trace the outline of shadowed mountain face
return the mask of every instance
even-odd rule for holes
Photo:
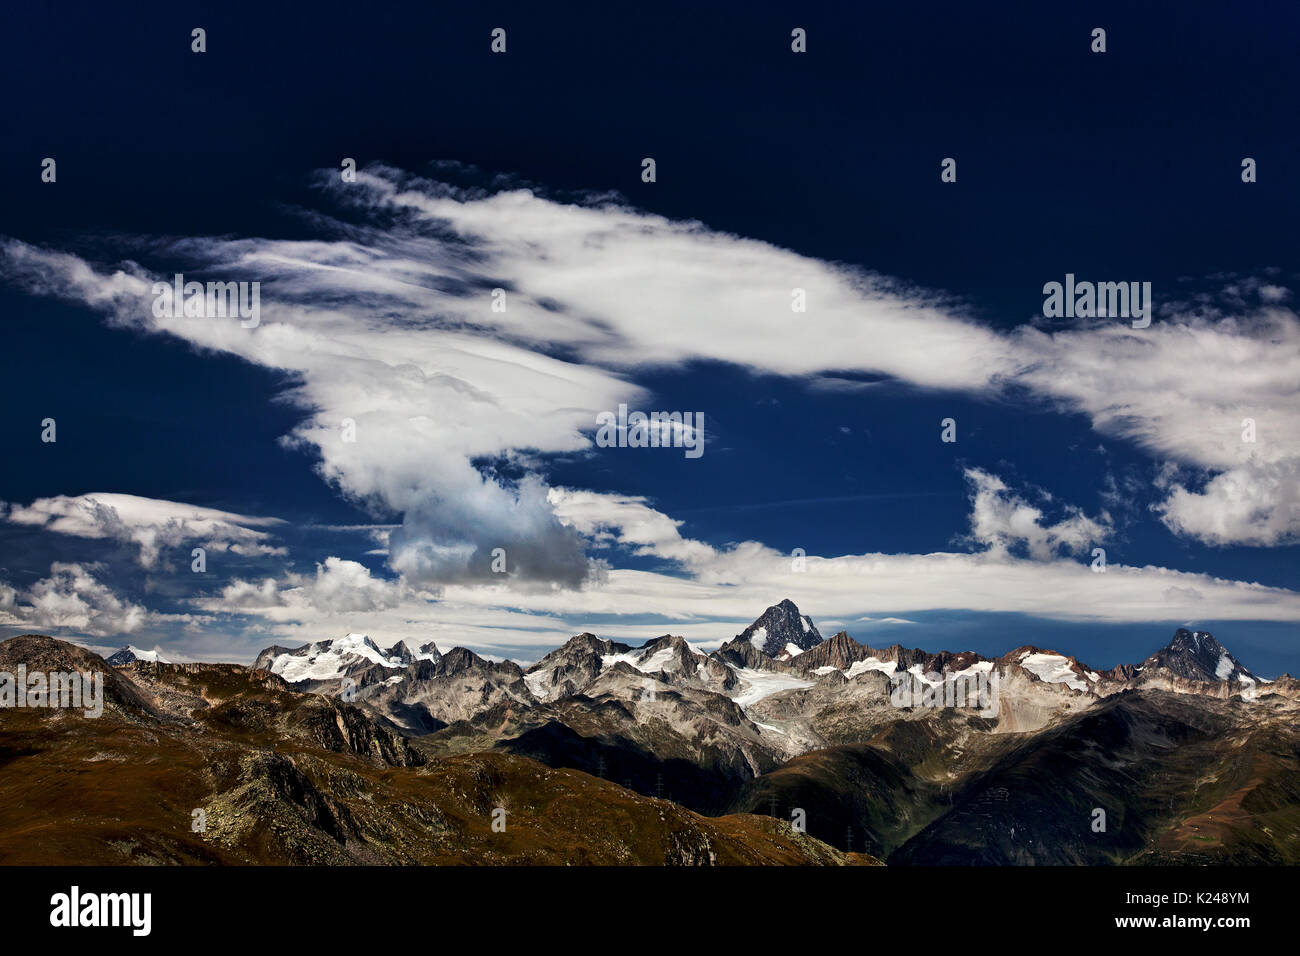
[[[1141,666],[1141,670],[1160,669],[1188,681],[1243,683],[1255,681],[1255,677],[1207,632],[1194,632],[1179,628],[1170,644],[1147,659]]]
[[[1295,701],[1271,695],[1244,710],[1235,702],[1161,691],[1122,693],[1026,742],[962,783],[951,808],[889,855],[894,864],[1242,863],[1291,864],[1300,861],[1300,729]]]
[[[801,614],[792,601],[785,599],[778,604],[766,609],[758,619],[733,640],[733,644],[747,643],[769,657],[780,660],[788,660],[821,643],[823,639],[810,618]]]
[[[172,665],[138,661],[115,670],[97,655],[49,637],[25,636],[0,643],[0,670],[83,670],[104,674],[108,704],[98,720],[60,709],[8,708],[0,712],[0,864],[228,863],[317,864],[859,864],[876,862],[867,856],[844,854],[784,825],[750,816],[701,817],[666,800],[650,800],[611,782],[502,753],[428,760],[390,725],[354,704],[294,690],[275,674],[234,665]]]

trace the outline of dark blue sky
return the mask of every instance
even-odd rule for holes
[[[502,173],[555,194],[615,191],[644,210],[880,273],[948,297],[959,314],[1004,331],[1041,319],[1042,283],[1065,275],[1147,279],[1166,300],[1216,290],[1233,277],[1270,275],[1282,287],[1296,287],[1300,11],[1292,4],[1178,3],[1086,4],[1073,12],[1042,4],[961,5],[747,4],[709,11],[698,4],[569,4],[559,13],[534,4],[317,5],[284,11],[247,3],[23,6],[9,12],[0,50],[10,96],[0,154],[4,196],[0,234],[109,263],[139,257],[126,237],[237,236],[288,239],[318,236],[312,173],[349,156],[426,174],[436,159],[474,166],[480,183]],[[708,409],[713,446],[695,469],[669,457],[553,456],[542,469],[551,484],[646,496],[689,536],[719,547],[744,539],[815,554],[963,552],[971,503],[963,468],[989,470],[1016,487],[1039,487],[1091,515],[1104,507],[1107,476],[1145,489],[1117,510],[1111,558],[1300,590],[1300,545],[1212,547],[1169,531],[1149,510],[1159,458],[1123,438],[1097,434],[1087,416],[1030,396],[1015,402],[884,383],[866,393],[827,393],[790,378],[707,359],[635,376],[674,407]],[[0,421],[0,501],[115,491],[309,524],[377,521],[313,474],[314,455],[277,443],[303,416],[277,397],[289,381],[283,373],[168,339],[109,328],[95,311],[0,285],[7,403]],[[1141,657],[1167,639],[1170,622],[1093,625],[995,619],[963,626],[960,613],[936,610],[935,628],[889,637],[928,646],[959,643],[999,652],[1022,642],[1064,646],[1100,667]],[[0,528],[0,579],[28,584],[57,560],[93,560],[63,538]],[[1262,673],[1296,667],[1294,623],[1226,622],[1225,642]],[[281,563],[307,571],[329,551],[389,573],[358,541],[312,541]],[[964,425],[960,450],[914,439],[950,414]],[[35,423],[49,414],[60,421],[59,444],[30,451]],[[1259,160],[1259,182],[1245,187],[1238,176],[1243,155]],[[508,29],[509,55],[490,54],[488,32]],[[958,184],[939,182],[939,159],[958,158]],[[58,158],[58,185],[39,182],[42,157]],[[808,54],[789,53],[793,26],[808,29]],[[659,182],[640,183],[640,159],[655,156]],[[189,30],[207,29],[208,53],[190,53]],[[1107,29],[1108,52],[1089,53],[1092,27]],[[625,555],[626,567],[660,567],[656,560]]]

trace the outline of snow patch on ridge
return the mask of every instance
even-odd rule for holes
[[[391,668],[403,668],[407,666],[399,659],[386,657],[367,635],[351,633],[342,638],[314,643],[303,653],[287,653],[277,656],[272,662],[269,669],[290,683],[312,680],[318,681],[335,679],[342,677],[347,667],[361,660]]]
[[[844,672],[846,677],[850,679],[860,674],[875,670],[891,676],[897,671],[897,661],[882,662],[874,657],[869,657],[865,659],[854,662],[848,670]]]
[[[1019,663],[1022,667],[1032,673],[1041,680],[1048,683],[1065,683],[1070,689],[1082,692],[1087,690],[1087,684],[1079,679],[1064,656],[1053,654],[1027,652],[1021,656]]]
[[[737,675],[746,683],[742,692],[733,698],[736,704],[745,708],[769,696],[791,689],[800,689],[812,686],[812,681],[786,674],[744,668],[736,669]]]
[[[1230,656],[1225,652],[1220,658],[1216,667],[1215,676],[1220,680],[1225,680],[1229,679],[1235,668]]]

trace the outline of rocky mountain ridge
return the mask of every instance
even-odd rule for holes
[[[827,693],[876,673],[893,688],[909,684],[940,697],[975,681],[997,679],[1014,693],[999,715],[1009,728],[1028,729],[1054,714],[1124,691],[1147,687],[1219,697],[1254,696],[1264,684],[1208,633],[1179,629],[1168,645],[1138,664],[1097,671],[1070,655],[1025,644],[995,659],[967,651],[930,652],[897,644],[878,649],[857,641],[843,630],[824,640],[813,622],[788,599],[766,609],[748,628],[713,652],[704,652],[676,635],[663,635],[636,647],[582,632],[523,670],[510,661],[490,661],[462,647],[442,654],[431,642],[412,652],[403,641],[385,652],[364,634],[319,641],[294,649],[271,647],[260,653],[253,667],[269,670],[300,689],[324,693],[354,692],[359,700],[413,733],[428,733],[477,716],[506,701],[521,707],[535,707],[585,693],[604,675],[621,666],[633,691],[639,678],[647,689],[657,683],[722,695],[748,712],[767,699],[819,687]],[[788,739],[770,741],[775,751],[786,752],[801,746]]]

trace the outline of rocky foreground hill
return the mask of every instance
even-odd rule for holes
[[[384,718],[335,697],[299,691],[270,671],[228,664],[171,664],[137,660],[118,667],[73,644],[31,634],[0,642],[0,671],[103,673],[103,714],[93,720],[79,710],[20,707],[0,708],[0,864],[683,864],[872,864],[867,855],[843,853],[784,824],[750,815],[701,816],[669,801],[648,798],[609,781],[500,752],[430,759]]]

